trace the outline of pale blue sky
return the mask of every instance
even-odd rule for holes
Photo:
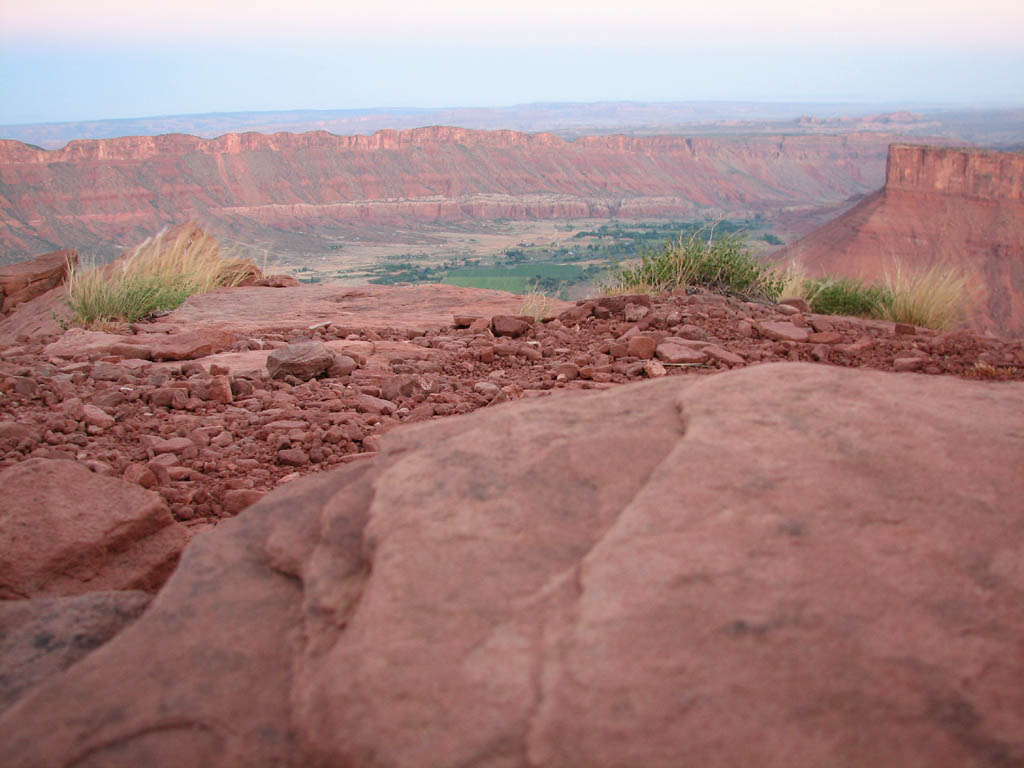
[[[384,5],[317,0],[250,0],[244,3],[186,0],[147,3],[141,0],[0,0],[0,124],[80,120],[221,111],[411,107],[497,106],[538,101],[671,100],[841,101],[987,103],[1024,105],[1024,1],[978,0],[965,10],[961,0],[861,2],[856,13],[834,11],[823,0],[780,0],[774,3],[733,0],[693,4],[647,0],[613,3],[527,0],[494,8],[466,0],[437,0],[431,4],[397,1]]]

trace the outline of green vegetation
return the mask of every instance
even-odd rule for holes
[[[879,285],[867,286],[861,281],[850,278],[819,278],[805,281],[802,292],[812,311],[821,314],[848,315],[864,317],[883,317],[886,309],[891,300],[891,296],[885,288]]]
[[[221,258],[216,240],[204,234],[196,239],[193,235],[196,228],[186,226],[174,241],[166,241],[162,233],[113,264],[83,271],[79,268],[72,269],[68,282],[69,302],[79,323],[88,326],[106,323],[136,322],[156,312],[174,309],[192,295],[211,291],[218,287],[236,285],[250,273],[251,265],[243,260]]]
[[[574,286],[597,289],[599,279],[624,261],[634,259],[643,252],[670,239],[684,238],[709,226],[706,222],[678,221],[628,223],[613,221],[591,230],[578,231],[570,238],[547,243],[521,242],[489,256],[474,253],[455,257],[443,263],[423,263],[430,257],[425,253],[406,253],[385,257],[370,269],[367,279],[374,284],[423,283],[441,282],[462,286],[495,289],[518,293],[536,291],[565,298]],[[720,235],[743,231],[748,222],[726,220],[714,224],[714,231]],[[572,232],[575,228],[572,224],[556,225],[556,232]]]
[[[808,278],[797,268],[791,268],[783,296],[798,296],[807,300],[812,311],[824,314],[839,314],[881,319],[939,329],[947,328],[963,316],[971,298],[966,278],[956,270],[938,266],[916,273],[906,271],[898,265],[891,273],[887,273],[882,283],[870,284],[850,278]]]
[[[601,226],[594,230],[584,230],[576,233],[573,239],[593,238],[607,240],[620,252],[631,255],[638,253],[647,248],[659,246],[667,239],[687,237],[710,226],[709,222],[695,222],[671,221],[628,224],[613,222]],[[715,230],[722,234],[739,233],[747,228],[747,222],[723,220],[713,224]]]
[[[605,288],[611,292],[636,291],[665,291],[691,285],[699,286],[712,291],[750,298],[777,300],[786,282],[785,276],[762,262],[751,252],[742,235],[734,232],[715,236],[714,232],[705,237],[702,230],[692,232],[688,237],[667,242],[658,250],[644,254],[640,264],[619,269]]]
[[[443,280],[445,284],[507,291],[515,293],[525,293],[532,290],[544,293],[558,293],[564,285],[578,282],[596,273],[598,268],[584,268],[577,265],[568,265],[548,263],[531,263],[508,266],[478,267],[468,267],[449,271]]]

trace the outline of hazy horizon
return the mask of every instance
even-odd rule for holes
[[[0,0],[0,124],[86,121],[216,113],[315,110],[490,108],[539,103],[742,101],[780,103],[947,104],[953,106],[1024,106],[1024,5],[1016,0],[979,0],[972,5],[936,0],[923,13],[909,0],[863,1],[854,15],[805,0],[781,0],[770,5],[747,0],[724,0],[714,6],[636,0],[628,6],[567,0],[557,5],[525,0],[512,7],[490,7],[462,0],[440,0],[430,6],[402,1],[389,4],[386,14],[354,3],[293,0],[283,17],[279,5],[265,0],[214,3],[184,0],[167,7],[120,0],[41,0],[32,4]]]

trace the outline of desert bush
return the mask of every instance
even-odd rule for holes
[[[943,329],[952,325],[964,316],[971,297],[967,279],[957,270],[937,265],[921,272],[910,272],[897,263],[892,270],[886,273],[884,284],[889,297],[882,316],[886,319],[930,328]]]
[[[863,281],[850,278],[818,278],[804,280],[802,292],[812,311],[821,314],[848,315],[871,318],[883,317],[892,298],[885,287],[877,285],[866,285]]]
[[[758,259],[751,251],[742,235],[733,232],[718,237],[698,231],[686,238],[668,242],[658,250],[643,254],[639,264],[621,268],[604,287],[607,292],[665,291],[691,285],[701,287],[711,291],[749,298],[774,300],[778,298],[785,281],[781,273]]]
[[[785,273],[785,282],[779,298],[799,297],[807,300],[812,311],[823,314],[839,314],[882,319],[938,329],[947,328],[964,316],[971,297],[967,281],[957,270],[939,265],[920,272],[908,271],[898,264],[886,275],[881,283],[870,284],[852,278],[808,277],[799,265],[792,264]]]
[[[196,228],[184,227],[180,235],[168,241],[163,233],[142,244],[111,265],[73,268],[68,281],[69,302],[79,323],[89,326],[105,323],[136,322],[156,312],[174,309],[192,295],[208,292],[218,287],[236,285],[250,274],[251,265],[242,259],[222,259],[216,239],[204,234],[196,235]]]

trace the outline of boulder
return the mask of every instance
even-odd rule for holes
[[[23,692],[67,668],[107,641],[140,615],[153,597],[141,591],[121,591],[117,592],[92,592],[72,597],[0,601],[0,712],[14,703]]]
[[[522,318],[517,316],[505,315],[494,315],[491,320],[491,328],[495,336],[502,336],[517,337],[522,335],[529,331],[531,324]]]
[[[657,342],[652,337],[641,335],[636,335],[628,340],[627,354],[642,359],[649,359],[653,358],[657,347]]]
[[[669,377],[595,394],[538,399],[390,432],[378,457],[285,485],[192,543],[175,573],[146,613],[106,645],[26,695],[0,718],[0,763],[19,766],[142,765],[507,766],[923,766],[1015,765],[1024,760],[1024,658],[1024,534],[1020,514],[1024,478],[1006,457],[1019,455],[1024,387],[797,364],[769,364],[706,377]]]
[[[282,378],[288,374],[305,381],[326,373],[335,363],[335,354],[321,342],[310,341],[290,344],[272,351],[267,358],[266,365],[271,378]]]
[[[0,267],[0,314],[7,314],[20,304],[27,302],[51,290],[65,281],[70,267],[77,264],[78,256],[77,251],[70,249],[64,249],[37,256],[31,259]]]
[[[71,595],[89,591],[138,589],[152,592],[159,588],[173,569],[188,538],[186,530],[174,521],[160,496],[123,480],[98,475],[76,462],[62,460],[30,459],[0,472],[0,542],[0,599]]]

